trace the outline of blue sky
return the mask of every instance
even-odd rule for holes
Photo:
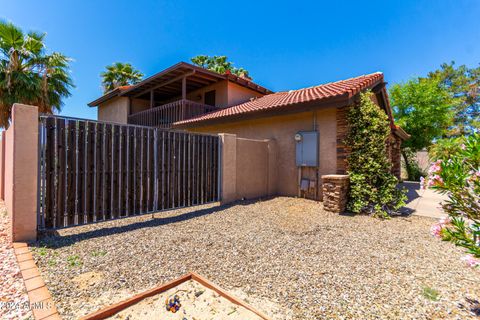
[[[187,61],[196,54],[226,55],[238,66],[248,69],[256,82],[274,91],[296,89],[382,70],[389,84],[404,81],[413,76],[423,75],[439,66],[443,62],[454,60],[458,63],[476,67],[480,61],[480,0],[464,0],[342,1],[288,1],[142,1],[108,1],[0,0],[0,18],[11,21],[25,29],[47,32],[46,45],[52,50],[59,51],[73,58],[72,73],[76,86],[62,111],[64,115],[96,119],[96,109],[87,107],[87,103],[101,95],[99,74],[105,66],[116,61],[129,62],[149,76],[179,61]]]

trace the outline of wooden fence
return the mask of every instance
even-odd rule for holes
[[[220,200],[220,179],[219,136],[172,131],[157,128],[127,125],[47,115],[41,115],[39,121],[39,129],[38,230],[56,229],[170,209],[204,204]]]

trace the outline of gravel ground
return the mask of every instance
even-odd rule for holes
[[[8,232],[10,221],[6,210],[3,204],[0,204],[0,289],[0,319],[33,319],[32,314],[29,308],[29,302],[25,287],[11,243],[11,240]]]
[[[435,220],[423,217],[399,217],[384,221],[365,216],[343,216],[325,212],[321,203],[300,199],[280,197],[271,200],[241,203],[221,208],[210,206],[180,210],[159,214],[152,220],[150,215],[65,230],[44,240],[34,254],[60,312],[67,319],[75,318],[177,277],[189,271],[195,271],[247,301],[255,307],[277,319],[478,319],[474,314],[476,307],[480,312],[480,270],[470,269],[461,262],[462,250],[432,237],[428,231]]]

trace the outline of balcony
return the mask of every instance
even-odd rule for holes
[[[173,102],[149,109],[133,114],[128,116],[128,123],[137,125],[157,127],[167,129],[171,128],[173,123],[178,121],[190,119],[213,111],[219,110],[221,108],[213,106],[206,105],[185,99],[181,99]]]

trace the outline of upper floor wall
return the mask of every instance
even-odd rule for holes
[[[88,104],[91,107],[98,107],[98,120],[128,121],[137,115],[136,122],[139,118],[146,119],[150,117],[155,117],[155,123],[160,122],[164,125],[173,120],[184,120],[185,108],[189,108],[189,115],[208,112],[217,108],[223,108],[247,101],[250,99],[272,93],[270,90],[254,83],[249,79],[235,75],[230,72],[226,72],[222,74],[208,70],[198,66],[183,62],[180,62],[133,85],[121,86],[106,93]]]
[[[242,103],[254,98],[264,96],[258,92],[231,82],[226,79],[187,93],[186,96],[187,100],[206,105],[212,105],[223,108],[228,107]],[[109,121],[121,123],[127,123],[129,114],[133,114],[150,109],[150,100],[123,97],[119,96],[106,101],[98,105],[98,120],[105,121]],[[182,99],[181,93],[179,95],[170,99],[161,101],[155,101],[155,107],[159,106]]]

